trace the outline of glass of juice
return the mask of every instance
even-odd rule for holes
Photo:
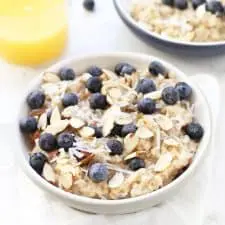
[[[2,57],[11,63],[27,65],[38,65],[49,61],[60,55],[63,51],[67,42],[68,24],[66,1],[64,0],[0,0],[0,57]]]

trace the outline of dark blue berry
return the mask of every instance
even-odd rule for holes
[[[169,6],[173,6],[174,4],[174,0],[162,0],[162,3]]]
[[[192,6],[194,9],[198,8],[198,7],[206,2],[206,0],[192,0]]]
[[[174,6],[179,9],[182,10],[184,10],[188,8],[188,4],[187,0],[174,0]]]
[[[129,168],[134,171],[135,171],[141,168],[145,168],[145,164],[144,160],[136,157],[132,159],[129,161]]]
[[[20,120],[20,130],[24,133],[32,133],[36,131],[37,129],[37,122],[36,118],[30,116],[25,118],[24,118]]]
[[[36,90],[32,92],[28,95],[27,99],[27,103],[31,109],[37,109],[42,107],[45,101],[45,96],[43,92],[38,90]]]
[[[189,99],[192,93],[192,89],[187,83],[183,82],[178,82],[175,87],[175,88],[179,95],[180,99],[181,100],[185,100]]]
[[[103,73],[102,69],[96,66],[92,66],[86,71],[94,77],[97,77],[102,75]]]
[[[108,104],[107,103],[106,96],[99,93],[95,93],[91,95],[89,101],[90,107],[93,109],[104,109],[106,108]]]
[[[102,85],[102,81],[97,77],[93,77],[89,78],[86,85],[88,89],[91,93],[96,93],[101,91]]]
[[[105,165],[101,163],[94,163],[96,164],[92,164],[89,168],[88,171],[88,175],[92,181],[97,183],[107,180],[108,176],[109,173],[107,168],[106,165]]]
[[[131,65],[127,63],[118,63],[115,67],[115,73],[120,76],[124,76],[126,74],[130,75],[134,72],[136,72],[136,69]]]
[[[136,90],[138,93],[142,93],[144,94],[149,93],[155,91],[156,91],[156,86],[153,80],[152,80],[148,78],[143,78],[145,79],[140,80],[137,86]]]
[[[148,98],[145,98],[141,100],[138,103],[138,111],[143,113],[146,114],[150,114],[154,113],[156,109],[156,105],[154,101],[152,99]]]
[[[42,174],[43,169],[44,165],[47,161],[47,157],[42,153],[40,152],[36,152],[38,153],[35,153],[30,156],[29,163],[34,170],[40,175]]]
[[[111,131],[110,136],[118,136],[122,137],[121,131],[122,131],[123,126],[118,124],[114,123],[114,126],[112,130]]]
[[[107,142],[107,144],[106,144],[110,151],[110,155],[121,155],[123,152],[123,146],[121,142],[117,140],[113,139],[109,140]]]
[[[100,138],[103,137],[102,130],[102,128],[100,127],[95,126],[91,126],[95,131],[95,136],[96,138]]]
[[[39,144],[40,148],[47,152],[49,152],[55,150],[57,147],[57,143],[56,139],[52,134],[48,133],[45,133],[41,134],[41,135],[39,139]]]
[[[58,147],[67,149],[73,146],[74,138],[72,134],[67,132],[63,132],[65,133],[62,133],[57,137],[57,141]]]
[[[208,11],[212,13],[212,14],[216,14],[216,15],[220,16],[224,14],[224,8],[221,2],[219,1],[207,1],[206,4],[206,11]]]
[[[95,4],[94,0],[84,0],[83,5],[85,9],[89,11],[93,11],[95,6]]]
[[[73,106],[78,104],[78,98],[76,94],[72,93],[67,93],[65,94],[64,95],[62,101],[64,107]]]
[[[154,76],[158,76],[160,74],[164,76],[167,76],[168,75],[168,71],[167,70],[162,63],[161,63],[157,61],[152,61],[149,66],[149,68],[148,68],[150,73]]]
[[[193,140],[198,141],[200,141],[204,134],[204,130],[200,124],[198,123],[193,123],[193,122],[189,124],[184,127],[184,130],[187,135]]]
[[[179,99],[179,95],[176,89],[172,87],[167,87],[163,89],[162,94],[162,99],[165,103],[169,105],[173,105],[176,104],[176,103]]]
[[[63,67],[65,68],[61,68],[59,72],[59,74],[60,80],[64,80],[66,81],[70,80],[74,80],[76,76],[76,75],[73,69],[71,68]]]
[[[137,129],[137,126],[135,124],[131,123],[130,124],[124,125],[122,128],[121,132],[121,136],[124,137],[130,133],[135,133]]]

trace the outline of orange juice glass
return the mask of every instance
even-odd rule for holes
[[[27,65],[36,65],[41,64],[57,57],[63,52],[67,41],[67,36],[68,20],[65,0],[0,0],[0,56],[4,58],[11,63]]]

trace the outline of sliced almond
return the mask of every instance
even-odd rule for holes
[[[55,135],[61,132],[66,129],[66,128],[69,124],[69,121],[67,120],[61,120],[51,125],[47,126],[47,129],[46,127],[45,132],[50,133],[54,135]]]
[[[52,112],[50,120],[50,124],[52,125],[52,124],[56,123],[61,120],[61,117],[60,112],[58,107],[55,107]]]
[[[165,139],[163,143],[169,146],[178,147],[179,146],[179,142],[178,142],[172,138],[168,138],[166,139]]]
[[[173,128],[173,124],[171,120],[166,116],[158,114],[158,116],[157,114],[154,118],[157,123],[160,127],[161,129],[167,131]]]
[[[93,128],[86,126],[84,127],[79,130],[79,135],[80,133],[81,137],[86,138],[91,137],[95,134],[95,130]]]
[[[146,127],[139,127],[136,132],[137,137],[144,139],[153,137],[154,135],[152,131]]]
[[[66,118],[68,118],[72,117],[74,113],[76,110],[75,111],[76,107],[77,106],[68,106],[70,107],[66,107],[62,112],[62,116]]]
[[[55,183],[56,181],[56,175],[52,167],[52,166],[47,163],[46,162],[43,168],[42,176],[48,181],[52,183]]]
[[[77,162],[76,166],[80,166],[89,164],[95,156],[94,154],[91,154],[89,155],[82,160],[78,163]]]
[[[71,188],[72,187],[73,179],[72,174],[70,173],[63,173],[59,175],[58,180],[60,186],[67,190]]]
[[[118,79],[118,76],[113,72],[111,70],[103,69],[104,74],[106,74],[107,78],[111,80],[115,80]]]
[[[154,100],[157,100],[161,98],[162,92],[163,91],[153,91],[155,92],[151,92],[149,93],[144,95],[144,98],[150,98]]]
[[[111,116],[107,119],[106,117],[104,120],[102,131],[103,131],[103,136],[105,137],[110,134],[112,129],[113,129],[114,125],[114,120]]]
[[[73,118],[70,120],[70,124],[73,128],[78,129],[79,129],[85,125],[85,122],[82,120],[78,118]]]
[[[164,171],[167,167],[169,167],[171,163],[173,158],[171,154],[172,153],[167,152],[167,153],[162,154],[155,165],[154,171],[156,172],[160,172]]]
[[[122,94],[121,90],[118,88],[112,88],[108,90],[108,96],[109,94],[111,98],[116,99],[120,98]]]
[[[131,159],[137,157],[137,152],[133,152],[129,154],[124,158],[124,161],[130,160]]]
[[[109,188],[116,188],[120,186],[121,186],[121,185],[124,181],[125,178],[124,177],[123,173],[119,172],[115,173],[115,175],[109,180],[108,184]]]
[[[139,139],[135,134],[131,133],[127,135],[124,139],[124,147],[126,151],[130,152],[134,150],[137,146],[139,141]]]
[[[131,115],[127,113],[122,113],[122,112],[118,114],[115,118],[115,122],[120,125],[125,125],[131,123],[132,123],[133,120],[132,119]]]
[[[60,81],[60,80],[59,76],[55,73],[50,72],[46,72],[45,74],[44,72],[43,79],[42,78],[43,82],[48,83],[55,83]]]
[[[85,73],[81,75],[81,80],[85,82],[87,82],[88,79],[92,77],[92,75],[88,73]]]
[[[43,113],[40,117],[38,121],[38,128],[44,130],[46,129],[47,125],[47,113]]]

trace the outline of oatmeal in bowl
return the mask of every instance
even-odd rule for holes
[[[118,53],[96,59],[92,58],[59,65],[43,73],[37,84],[30,89],[24,103],[28,107],[20,117],[20,126],[21,139],[27,150],[29,165],[26,163],[31,173],[44,184],[54,187],[72,198],[88,197],[92,201],[117,202],[136,199],[159,192],[185,176],[193,165],[196,159],[202,155],[202,147],[206,147],[210,127],[208,111],[204,111],[200,118],[199,113],[204,101],[201,97],[196,97],[196,89],[186,78],[181,76],[178,71],[166,63],[155,58],[131,53],[131,58]]]

